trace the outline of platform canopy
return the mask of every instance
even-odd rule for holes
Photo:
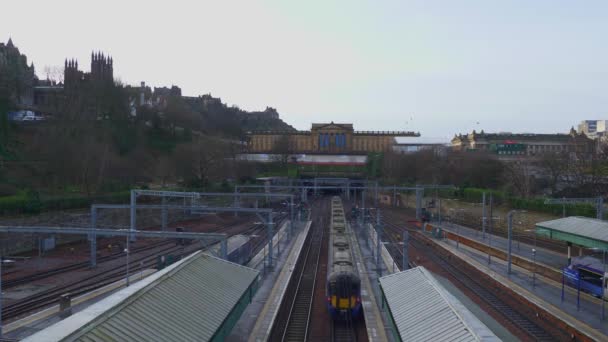
[[[383,306],[387,306],[395,333],[397,339],[403,341],[500,341],[500,339],[459,301],[440,285],[430,272],[423,267],[417,267],[401,272],[392,274],[379,279],[383,298]]]
[[[84,310],[29,337],[24,341],[223,341],[251,300],[257,286],[259,271],[242,266],[199,252],[192,256],[152,275],[92,305]]]
[[[536,234],[552,239],[564,241],[577,245],[590,248],[608,249],[608,221],[605,221],[592,218],[572,216],[564,218],[536,223]]]

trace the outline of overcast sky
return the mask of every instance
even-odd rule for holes
[[[416,130],[428,137],[448,137],[473,130],[525,132],[564,132],[583,119],[608,119],[608,0],[451,0],[289,1],[281,0],[155,1],[13,0],[3,2],[0,39],[6,41],[10,35],[15,43],[34,62],[41,77],[44,65],[62,65],[65,57],[75,57],[88,70],[91,50],[101,50],[113,56],[115,75],[128,85],[145,81],[151,86],[179,85],[185,95],[211,94],[247,110],[261,110],[268,106],[276,107],[284,120],[300,129],[308,129],[311,122],[353,122],[357,130]]]

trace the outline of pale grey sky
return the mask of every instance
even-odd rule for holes
[[[81,65],[88,65],[91,50],[101,50],[114,56],[115,73],[124,83],[135,84],[144,81],[153,86],[178,84],[186,95],[211,94],[247,110],[261,110],[268,106],[276,107],[284,120],[300,129],[308,129],[311,122],[352,122],[360,130],[416,130],[428,137],[451,137],[455,133],[473,130],[527,132],[564,132],[583,119],[608,118],[608,2],[604,0],[495,0],[282,1],[278,0],[164,1],[134,1],[19,0],[3,2],[0,39],[5,42],[10,35],[16,44],[35,64],[40,75],[45,65],[61,65],[66,57],[77,57]]]

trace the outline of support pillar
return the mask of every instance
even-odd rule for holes
[[[375,189],[375,197],[374,202],[375,208],[378,208],[378,185],[376,182]]]
[[[441,198],[437,198],[438,208],[438,222],[440,226],[442,224],[441,207]]]
[[[91,268],[95,268],[97,264],[96,261],[96,253],[97,247],[96,234],[94,231],[89,235],[90,243],[90,266]],[[93,206],[91,208],[91,228],[92,230],[96,229],[97,217],[97,210],[98,209]]]
[[[377,271],[380,277],[381,275],[382,277],[381,260],[381,249],[382,225],[380,216],[380,212],[381,211],[377,210],[376,231],[376,264]]]
[[[167,231],[168,211],[166,207],[167,203],[166,197],[163,196],[162,199],[162,203],[163,207],[161,213],[161,230],[163,231]]]
[[[294,202],[294,198],[292,194],[291,198],[290,209],[290,230],[289,237],[292,238],[294,233],[294,218],[295,220],[294,211],[295,206]]]
[[[393,186],[393,198],[392,205],[393,207],[397,207],[396,198],[396,186]]]
[[[408,249],[409,238],[409,234],[407,230],[404,230],[403,233],[403,239],[402,237],[403,243],[403,252],[402,267],[402,271],[405,270],[409,269]]]
[[[422,216],[422,199],[424,195],[424,189],[422,188],[416,188],[416,218],[417,220],[421,220]]]
[[[486,223],[487,218],[486,215],[486,194],[487,193],[483,192],[482,197],[482,239],[485,239]]]
[[[597,210],[597,219],[602,220],[603,220],[603,197],[601,196],[598,197]]]
[[[570,266],[571,264],[571,252],[572,244],[571,242],[567,242],[567,265]]]
[[[361,193],[362,201],[362,208],[361,206],[362,212],[362,223],[365,224],[366,215],[365,200],[365,191],[364,189]]]
[[[229,259],[228,258],[227,239],[225,238],[221,240],[220,247],[220,257],[225,260]]]
[[[235,187],[234,196],[234,202],[233,206],[236,208],[239,208],[240,206],[238,196],[238,194]],[[238,217],[238,211],[234,211],[234,217]]]
[[[271,269],[273,265],[272,261],[273,257],[273,227],[272,216],[271,212],[268,216],[267,226],[268,242],[268,265]]]
[[[136,207],[137,195],[135,190],[131,190],[130,197],[130,230],[135,232],[136,228]],[[135,235],[136,234],[131,234],[129,238],[129,240],[133,242],[136,240]]]
[[[512,247],[512,228],[513,230],[512,223],[513,219],[512,218],[513,213],[512,211],[507,214],[508,226],[508,245],[507,266],[507,273],[511,275],[511,267]]]

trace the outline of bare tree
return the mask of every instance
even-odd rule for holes
[[[279,163],[281,166],[286,168],[290,157],[293,153],[294,149],[289,135],[287,134],[282,134],[275,140],[273,145],[272,152],[274,161]]]
[[[46,77],[46,79],[56,84],[61,83],[64,81],[64,68],[62,67],[54,66],[50,66],[48,65],[43,67],[43,72]]]
[[[184,180],[198,187],[204,187],[208,185],[211,180],[222,178],[225,174],[224,170],[225,160],[228,154],[228,149],[226,144],[216,139],[200,137],[190,144],[185,144],[179,148],[177,152],[178,166],[178,173],[182,176]]]
[[[532,173],[532,166],[530,161],[523,158],[517,160],[504,163],[505,167],[504,170],[505,186],[509,191],[517,196],[527,198],[531,196],[533,192],[534,179]]]
[[[558,185],[564,180],[568,173],[568,166],[569,162],[567,153],[563,152],[558,152],[556,153],[543,153],[538,159],[537,163],[541,173],[547,181],[547,185],[552,195],[558,191]]]

